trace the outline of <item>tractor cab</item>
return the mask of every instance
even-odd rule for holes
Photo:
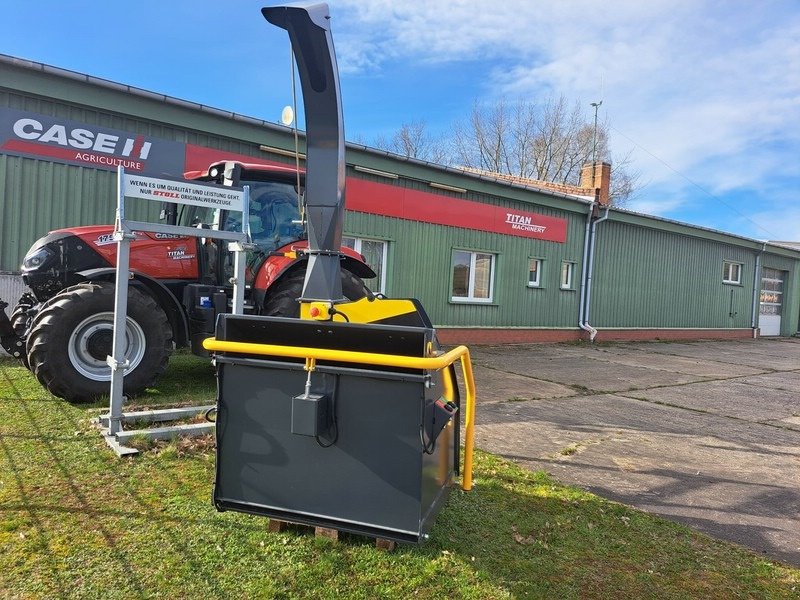
[[[252,279],[266,256],[287,245],[306,238],[302,216],[304,174],[298,175],[294,168],[225,161],[213,164],[203,171],[191,171],[184,174],[185,179],[212,182],[222,185],[239,187],[250,186],[249,221],[252,243],[258,248],[248,256],[248,283],[252,283]],[[182,205],[175,212],[163,211],[170,223],[186,226],[234,231],[242,231],[241,213],[206,207]],[[223,242],[200,237],[200,272],[208,283],[222,285],[232,274],[232,256],[227,250]]]

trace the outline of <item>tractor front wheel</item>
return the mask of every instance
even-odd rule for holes
[[[114,284],[107,282],[95,282],[72,286],[51,299],[34,318],[27,341],[27,355],[30,368],[42,385],[54,395],[72,402],[91,401],[110,393],[111,370],[105,360],[113,351]],[[129,288],[126,324],[126,345],[124,359],[130,364],[125,373],[123,391],[127,396],[134,396],[150,386],[166,368],[172,349],[172,332],[164,311],[151,297],[135,288]]]
[[[26,307],[22,306],[17,306],[13,311],[9,319],[16,335],[23,339],[20,343],[24,343],[24,337],[30,323],[30,320],[25,312]],[[29,366],[26,354],[23,349],[17,357],[23,366],[29,369]]]
[[[284,277],[268,290],[262,311],[262,315],[299,318],[300,314],[300,304],[298,299],[302,294],[305,272],[301,269]],[[342,269],[341,273],[342,289],[345,298],[352,301],[362,298],[370,292],[360,278],[348,271]]]
[[[35,298],[29,293],[25,293],[20,299],[17,305],[12,312],[9,320],[14,332],[19,339],[22,345],[18,358],[23,366],[29,369],[27,355],[25,351],[25,341],[31,324],[33,319],[31,315],[35,314],[34,308],[36,304]]]

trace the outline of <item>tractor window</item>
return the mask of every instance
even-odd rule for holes
[[[303,228],[299,223],[300,217],[295,186],[290,183],[275,181],[243,181],[239,185],[250,185],[250,226],[252,241],[266,252],[272,251],[282,246],[303,238]],[[213,228],[219,227],[220,210],[182,204],[179,208],[177,224],[183,226]],[[235,211],[227,212],[223,229],[227,231],[241,231],[241,213]]]
[[[240,185],[250,185],[250,226],[252,241],[264,251],[269,252],[303,237],[303,229],[299,222],[300,216],[295,187],[291,183],[258,181],[242,181]],[[225,230],[238,231],[241,227],[240,213],[230,213],[225,225]]]
[[[179,205],[178,212],[177,225],[189,227],[199,227],[214,228],[217,216],[217,210],[215,209],[190,205]]]

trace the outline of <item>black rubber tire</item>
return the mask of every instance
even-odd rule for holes
[[[27,354],[31,370],[42,385],[52,394],[72,402],[92,401],[110,394],[110,368],[104,365],[106,355],[111,353],[111,326],[114,308],[114,284],[109,282],[88,282],[65,289],[46,303],[33,320],[27,342]],[[123,391],[127,396],[134,396],[151,386],[165,370],[173,348],[172,331],[163,309],[148,295],[132,287],[128,297],[128,318],[129,338],[127,358],[132,360],[134,366],[125,372]]]
[[[52,296],[42,303],[31,305],[18,305],[12,313],[9,319],[17,335],[23,338],[24,345],[27,345],[27,339],[30,332],[32,324],[39,312],[48,306],[56,296]],[[27,352],[24,348],[19,360],[25,368],[31,370],[28,359]],[[60,293],[74,289],[74,285],[61,291]],[[35,309],[30,317],[26,309]]]
[[[298,300],[302,293],[305,274],[305,269],[300,269],[285,276],[275,284],[274,288],[268,290],[262,310],[262,314],[268,316],[299,318],[300,314],[300,304]],[[349,300],[353,301],[364,297],[370,292],[360,278],[348,271],[342,269],[341,275],[343,295]]]
[[[21,337],[24,340],[32,319],[25,312],[28,306],[18,305],[12,312],[9,320],[17,336]],[[19,348],[20,354],[17,358],[25,368],[30,369],[26,353],[23,348]]]

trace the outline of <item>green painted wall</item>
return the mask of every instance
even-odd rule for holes
[[[71,166],[52,162],[0,155],[0,271],[12,272],[18,271],[23,257],[33,242],[51,230],[70,225],[113,223],[116,201],[116,174],[112,172]],[[131,212],[132,218],[140,218],[143,210],[135,210]]]
[[[753,272],[755,255],[744,249],[704,239],[607,220],[598,226],[590,321],[594,327],[640,327],[644,328],[683,327],[710,328],[745,328],[750,326]],[[723,284],[723,264],[725,260],[743,263],[741,285]]]
[[[578,328],[586,204],[561,194],[548,193],[350,144],[347,149],[348,176],[567,219],[567,241],[563,244],[351,212],[346,214],[345,234],[359,237],[388,241],[387,295],[419,298],[438,326],[473,327]],[[608,220],[598,224],[589,320],[594,327],[647,328],[750,328],[755,263],[762,244],[753,240],[644,215],[612,210]],[[0,61],[0,107],[8,107],[241,154],[292,163],[291,159],[259,150],[259,144],[291,150],[294,141],[288,129],[251,118],[118,85],[101,84],[89,77]],[[116,176],[113,172],[0,154],[0,271],[17,271],[27,247],[48,230],[71,225],[110,223],[114,218]],[[496,255],[493,302],[489,304],[452,303],[452,254],[455,249],[488,252]],[[769,247],[762,257],[764,266],[785,271],[783,335],[795,334],[800,324],[800,251]],[[743,264],[741,285],[722,284],[722,264],[725,259]],[[543,260],[542,284],[538,289],[527,287],[529,258]],[[559,289],[561,261],[575,262],[572,290]],[[354,171],[353,164],[396,174],[398,179],[381,178]],[[465,188],[466,194],[432,190],[430,181]],[[146,215],[133,208],[128,217],[151,220],[155,208],[149,205]]]
[[[761,249],[761,244],[728,236],[726,244],[723,236],[710,235],[698,229],[650,220],[650,227],[643,226],[640,221],[619,213],[612,213],[612,218],[598,225],[590,311],[590,321],[593,326],[603,328],[625,327],[644,328],[680,327],[685,328],[747,328],[751,327],[754,275],[757,256]],[[796,282],[800,261],[795,257],[765,253],[761,260],[764,266],[788,271],[785,313],[798,315]],[[723,283],[723,264],[726,260],[742,264],[741,285]],[[793,324],[782,323],[786,335],[793,333],[790,329],[797,326],[796,317]]]
[[[581,212],[568,212],[538,206],[534,209],[540,214],[568,219],[567,243],[560,243],[529,239],[351,212],[346,215],[345,228],[348,235],[389,240],[388,288],[386,294],[396,297],[416,297],[422,302],[434,323],[441,326],[536,327],[577,327],[578,321],[580,267],[586,216]],[[465,304],[451,301],[452,277],[451,257],[454,249],[488,252],[496,255],[496,275],[492,304]],[[561,260],[576,263],[575,284],[572,290],[560,290],[559,283]],[[543,260],[542,284],[540,288],[527,287],[529,262],[532,256]],[[480,194],[468,194],[468,200],[502,204],[516,210],[531,210],[531,205]],[[412,182],[405,182],[410,188],[416,185]]]

